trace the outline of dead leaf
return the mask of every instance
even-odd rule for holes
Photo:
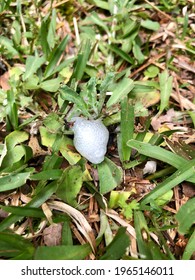
[[[5,89],[5,91],[10,89],[9,80],[9,72],[8,71],[6,72],[2,75],[0,77],[0,86],[4,91]]]
[[[43,230],[43,237],[45,245],[50,246],[56,246],[61,244],[62,230],[62,224],[58,223],[59,224],[53,224]]]
[[[59,201],[51,201],[46,204],[49,206],[53,209],[64,212],[70,216],[76,225],[78,229],[85,237],[91,246],[94,253],[96,250],[96,242],[94,234],[92,229],[88,222],[81,212],[67,204]]]
[[[192,183],[188,182],[184,182],[183,184],[182,182],[182,190],[185,196],[189,198],[194,197],[195,195],[195,185]]]
[[[33,152],[33,156],[48,155],[48,151],[43,150],[40,146],[38,141],[37,137],[33,136],[31,136],[28,144],[31,148]]]
[[[174,122],[173,121],[173,119],[176,115],[175,111],[173,110],[175,109],[172,109],[168,110],[166,114],[158,116],[154,116],[152,119],[151,124],[154,130],[158,131],[158,130],[162,125],[166,123],[167,124]]]

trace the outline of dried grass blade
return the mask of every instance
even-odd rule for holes
[[[92,229],[88,222],[85,218],[79,211],[65,203],[58,201],[51,201],[47,203],[50,208],[60,211],[64,212],[72,218],[76,225],[78,229],[85,237],[91,246],[94,253],[96,250],[96,243],[94,234]]]

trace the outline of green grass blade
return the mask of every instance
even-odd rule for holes
[[[140,254],[142,259],[152,259],[152,256],[150,250],[149,250],[146,242],[144,241],[143,236],[144,232],[148,240],[149,236],[149,233],[146,221],[145,222],[145,218],[142,212],[140,211],[134,211],[134,224],[136,233],[137,243],[139,251],[139,255]]]
[[[191,239],[189,239],[184,251],[183,255],[182,256],[182,260],[190,260],[190,259],[192,255],[195,251],[195,229],[190,238]]]
[[[77,82],[78,81],[82,79],[87,63],[89,59],[91,49],[91,45],[89,40],[85,40],[87,41],[83,41],[80,53],[78,54],[77,61],[75,66],[74,71],[71,78],[75,78]]]
[[[36,249],[34,259],[37,260],[82,260],[91,252],[91,248],[89,244],[85,244],[83,245],[72,245],[52,246],[48,247],[42,246],[40,246]]]
[[[116,260],[121,259],[124,254],[125,254],[126,250],[129,245],[130,241],[129,238],[126,233],[126,228],[121,227],[117,232],[117,233],[111,243],[107,246],[106,251],[106,253],[99,259],[102,260]]]
[[[127,141],[133,138],[134,124],[134,109],[133,105],[130,104],[128,99],[126,96],[121,102],[121,118],[120,131],[121,131],[120,135],[121,141],[120,139],[122,154],[122,161],[129,161],[131,152],[131,148],[128,146],[127,145]]]
[[[168,259],[167,255],[163,253],[162,252],[160,246],[155,243],[150,237],[150,233],[148,228],[146,218],[145,220],[144,214],[140,211],[134,211],[134,222],[137,240],[138,247],[140,256],[141,259],[152,260],[163,260]]]
[[[178,169],[179,168],[186,165],[189,161],[176,154],[175,154],[160,147],[152,145],[148,143],[145,143],[135,140],[132,139],[127,142],[127,146],[128,145],[132,148],[136,149],[140,154],[162,161],[169,164],[174,167]],[[192,178],[188,178],[188,181],[195,183],[195,176],[190,177]]]
[[[133,65],[134,64],[134,60],[126,53],[115,45],[111,44],[112,45],[108,45],[109,49],[115,53],[124,60]]]
[[[173,188],[177,185],[186,180],[195,174],[195,159],[194,159],[190,161],[184,166],[183,166],[180,168],[174,173],[164,181],[158,185],[147,195],[146,195],[142,201],[142,204],[146,204],[155,199],[161,196]]]
[[[105,157],[105,160],[97,166],[100,184],[100,193],[103,194],[107,193],[112,190],[119,185],[122,181],[122,169],[109,159]]]
[[[175,217],[178,222],[179,226],[178,230],[180,234],[186,234],[189,230],[191,226],[195,223],[195,197],[189,200],[183,205],[182,206],[177,213]]]
[[[44,73],[44,79],[45,79],[52,75],[59,60],[64,51],[69,39],[69,38],[68,34],[62,41],[52,52],[49,59],[49,62]]]
[[[132,80],[128,78],[124,78],[117,84],[116,84],[111,96],[108,101],[106,105],[107,107],[108,108],[113,105],[117,103],[123,98],[127,96],[130,91],[134,88],[134,84],[133,80]]]
[[[159,114],[163,112],[164,110],[164,109],[168,108],[169,104],[169,100],[171,93],[172,89],[172,85],[173,77],[168,75],[168,71],[166,69],[163,73],[159,74],[160,92],[161,99],[160,102],[160,107]]]
[[[35,174],[31,174],[30,176],[30,180],[55,180],[60,178],[63,172],[62,170],[58,169],[53,169],[51,170],[45,170]]]
[[[32,56],[28,56],[26,60],[26,67],[25,72],[23,76],[23,81],[24,81],[31,77],[41,66],[42,65],[44,64],[46,60],[45,57]]]
[[[17,174],[11,174],[0,178],[0,192],[2,192],[18,188],[25,184],[25,182],[30,178],[31,170],[30,172],[26,172]]]
[[[0,208],[1,208],[5,211],[9,213],[15,214],[16,215],[21,216],[40,218],[45,218],[45,216],[42,210],[37,208],[32,207],[28,207],[12,206],[0,206]]]
[[[39,207],[46,201],[50,198],[52,194],[56,191],[58,186],[56,181],[53,181],[44,188],[28,203],[23,207],[34,207],[38,208]],[[0,231],[2,231],[9,227],[14,223],[21,219],[21,216],[20,216],[12,214],[11,215],[4,219],[0,224]]]

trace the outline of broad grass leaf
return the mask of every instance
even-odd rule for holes
[[[42,82],[40,82],[42,83],[38,86],[42,89],[49,92],[55,92],[59,89],[60,85],[63,80],[63,78],[59,76],[60,77],[58,77],[54,79],[46,80]]]
[[[26,208],[19,206],[0,206],[0,208],[1,208],[5,211],[9,213],[10,213],[21,216],[30,217],[41,218],[45,218],[45,216],[42,210],[34,207],[24,207]]]
[[[122,162],[127,161],[129,161],[131,152],[131,148],[127,145],[127,141],[133,138],[134,124],[134,107],[129,102],[129,100],[126,96],[121,102],[121,117],[120,130],[120,134],[119,134],[121,146]]]
[[[178,169],[183,167],[184,166],[189,163],[189,161],[178,155],[169,151],[168,151],[161,147],[155,146],[149,143],[145,143],[140,141],[134,140],[132,139],[127,142],[127,146],[128,145],[132,148],[136,149],[140,154],[162,161],[173,166]],[[195,183],[195,175],[192,175],[191,177],[186,180]]]
[[[123,174],[122,169],[116,165],[109,159],[105,157],[105,160],[101,163],[97,165],[99,179],[100,185],[100,193],[103,194],[107,193],[114,189],[115,188],[122,182],[122,178]]]
[[[42,65],[44,64],[46,60],[44,56],[43,57],[33,56],[28,56],[26,60],[26,67],[25,72],[23,76],[23,81],[24,81],[31,77],[41,66]]]
[[[82,42],[81,50],[78,55],[77,58],[76,64],[74,68],[74,71],[71,78],[75,78],[77,82],[78,81],[82,79],[88,60],[89,60],[89,56],[91,51],[91,45],[89,40],[87,40]]]
[[[24,206],[24,208],[27,207],[39,207],[46,201],[50,198],[52,194],[56,191],[58,186],[55,180],[42,189],[39,193],[34,196],[31,201]],[[21,216],[16,215],[14,214],[10,214],[8,217],[3,220],[0,224],[0,231],[2,231],[11,226],[9,225],[11,225],[21,219]]]
[[[47,39],[48,39],[48,34],[49,22],[50,22],[49,18],[50,14],[48,12],[47,15],[42,19],[41,24],[40,30],[39,33],[39,38],[42,50],[43,50],[43,52],[47,59],[48,59],[49,56],[51,52],[51,49],[49,43]]]
[[[160,24],[157,22],[153,21],[149,19],[145,19],[147,20],[142,20],[141,22],[141,26],[147,29],[154,31],[158,31],[160,28]]]
[[[49,22],[47,38],[47,42],[49,43],[49,47],[52,49],[54,48],[58,34],[57,36],[56,31],[56,27],[57,23],[56,16],[56,9],[52,9],[52,11],[51,20]]]
[[[15,174],[11,174],[6,176],[1,177],[0,180],[0,192],[2,192],[18,188],[24,185],[26,182],[30,177],[30,175],[33,170],[30,170],[32,171]]]
[[[126,233],[126,228],[122,227],[121,226],[117,232],[114,238],[110,244],[106,247],[106,252],[101,258],[100,256],[100,260],[118,260],[122,258],[125,253],[127,248],[130,244],[130,240],[127,234]]]
[[[180,234],[184,234],[188,233],[188,232],[190,228],[195,222],[195,197],[189,200],[183,205],[181,207],[177,213],[175,217],[178,222],[179,226],[178,230]]]
[[[117,84],[116,84],[111,96],[110,97],[106,105],[108,108],[113,105],[119,102],[122,98],[126,97],[133,88],[134,86],[134,81],[128,78],[124,78]]]
[[[71,166],[67,168],[66,168],[63,173],[60,179],[60,183],[56,192],[57,196],[63,200],[65,202],[74,207],[75,207],[78,205],[77,200],[77,196],[82,186],[83,181],[82,179],[83,173],[80,166]]]
[[[91,248],[89,244],[85,244],[83,245],[70,245],[54,246],[48,247],[40,246],[36,249],[34,257],[35,260],[82,260],[86,258],[91,251]]]
[[[193,254],[195,250],[195,229],[192,234],[188,240],[188,242],[185,248],[184,252],[182,256],[182,260],[190,260],[190,259]]]
[[[164,110],[164,109],[168,108],[169,104],[169,100],[171,93],[172,89],[172,85],[173,77],[169,75],[167,70],[164,70],[164,72],[160,74],[159,74],[160,92],[161,99],[160,102],[160,107],[159,114],[163,112]]]
[[[167,178],[162,182],[157,185],[148,195],[146,195],[142,201],[143,204],[150,203],[151,201],[160,197],[173,188],[182,182],[187,180],[192,176],[194,175],[195,171],[195,159],[190,161],[184,166],[183,166],[177,170],[177,171]]]
[[[25,256],[25,259],[32,259],[34,251],[34,248],[31,242],[17,234],[15,234],[11,232],[0,232],[0,248],[1,248],[0,252],[0,256],[3,257],[12,258],[17,259],[19,256],[19,259],[23,259],[21,257],[22,255]]]
[[[58,169],[54,169],[50,170],[45,170],[38,173],[32,174],[31,173],[30,179],[33,180],[55,180],[60,178],[63,172],[62,170]]]

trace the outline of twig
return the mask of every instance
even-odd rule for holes
[[[143,0],[148,4],[155,10],[161,14],[165,17],[169,19],[170,21],[172,19],[171,16],[168,15],[159,9],[152,3],[147,0]]]
[[[131,78],[141,71],[146,68],[150,65],[154,63],[155,61],[160,59],[162,57],[166,55],[166,53],[161,53],[163,54],[160,54],[155,57],[150,59],[143,65],[136,70],[131,74],[130,74],[129,78]]]

